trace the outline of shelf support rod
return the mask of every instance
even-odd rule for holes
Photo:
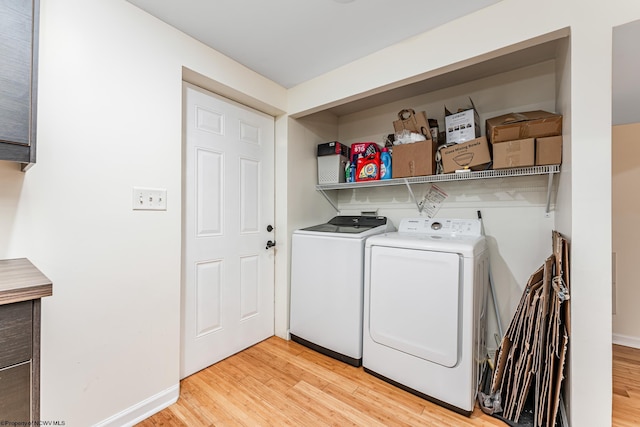
[[[410,184],[409,183],[407,178],[404,178],[405,185],[406,185],[412,199],[416,205],[417,208],[419,213],[422,213],[423,207],[425,205],[422,205],[422,207],[416,198],[414,192],[413,192]]]
[[[548,173],[547,197],[547,198],[545,214],[549,214],[550,210],[551,194],[552,185],[553,181],[553,172],[551,168]]]
[[[335,213],[339,213],[340,212],[338,207],[336,203],[334,203],[332,199],[329,196],[322,188],[318,188],[318,190],[325,198],[334,209],[337,212]]]

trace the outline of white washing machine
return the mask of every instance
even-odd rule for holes
[[[327,223],[294,231],[292,238],[290,324],[290,333],[292,340],[337,359],[355,366],[360,366],[362,358],[362,335],[364,248],[366,237],[395,230],[391,222],[380,216],[336,216]]]
[[[365,280],[363,354],[363,366],[366,371],[408,391],[461,413],[468,415],[473,411],[480,375],[480,366],[486,355],[486,305],[488,290],[488,252],[479,220],[410,218],[402,220],[397,231],[367,239],[365,251]]]

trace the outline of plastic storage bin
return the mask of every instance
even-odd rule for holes
[[[345,182],[345,167],[347,166],[349,154],[349,148],[337,141],[330,142],[319,144],[317,148],[317,158],[318,184],[328,184],[341,183]]]

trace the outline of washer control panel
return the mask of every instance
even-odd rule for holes
[[[481,221],[478,219],[458,219],[414,218],[405,218],[401,220],[398,230],[401,233],[407,233],[444,236],[444,235],[455,236],[482,236]]]

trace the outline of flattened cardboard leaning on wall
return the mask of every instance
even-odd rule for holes
[[[550,427],[556,426],[560,402],[560,395],[570,334],[570,305],[569,242],[556,230],[552,234],[553,253],[537,271],[531,275],[515,313],[498,349],[491,385],[491,394],[500,393],[502,405],[502,418],[518,423],[523,416],[525,408],[533,402],[533,419],[527,425]]]

